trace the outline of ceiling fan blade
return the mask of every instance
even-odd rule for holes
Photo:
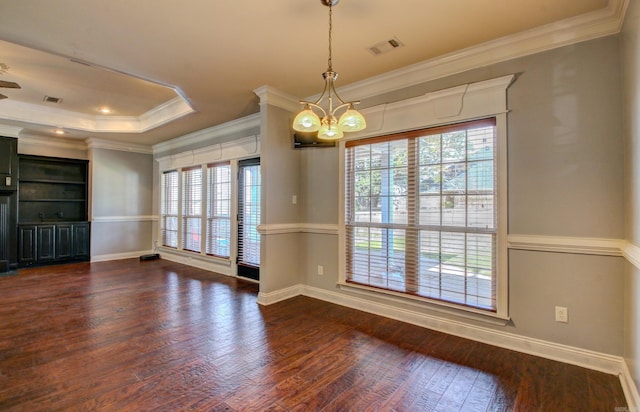
[[[0,100],[7,98],[8,97],[2,94],[0,94]]]
[[[21,88],[20,85],[14,82],[4,81],[0,80],[0,87],[5,88],[12,88],[19,89]]]

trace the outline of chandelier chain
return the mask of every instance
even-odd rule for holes
[[[330,1],[329,4],[329,22],[328,53],[328,71],[332,71],[332,1]]]
[[[352,101],[346,102],[342,100],[335,89],[334,82],[339,75],[332,69],[332,34],[333,30],[332,11],[332,6],[337,4],[341,0],[321,0],[323,5],[329,7],[328,54],[328,69],[322,75],[325,81],[324,89],[315,102],[305,101],[299,102],[305,106],[296,116],[293,122],[293,129],[299,132],[317,132],[317,138],[325,140],[337,140],[342,138],[344,132],[357,132],[366,129],[366,122],[364,118],[354,107],[360,101]],[[320,104],[325,101],[326,107]]]

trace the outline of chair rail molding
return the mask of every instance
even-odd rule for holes
[[[508,249],[550,252],[568,253],[610,256],[624,256],[623,251],[626,242],[621,239],[574,237],[550,236],[515,234],[508,234]]]

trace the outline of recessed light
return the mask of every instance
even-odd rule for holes
[[[111,112],[110,108],[106,107],[100,107],[98,110],[99,112],[103,114],[107,114],[111,113]]]
[[[60,129],[56,129],[54,132],[55,134],[62,135],[66,133],[64,130]]]

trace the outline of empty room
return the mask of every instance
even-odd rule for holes
[[[283,0],[273,2],[0,0],[0,409],[20,411],[86,410],[313,411],[634,411],[640,405],[640,0],[531,1]]]

